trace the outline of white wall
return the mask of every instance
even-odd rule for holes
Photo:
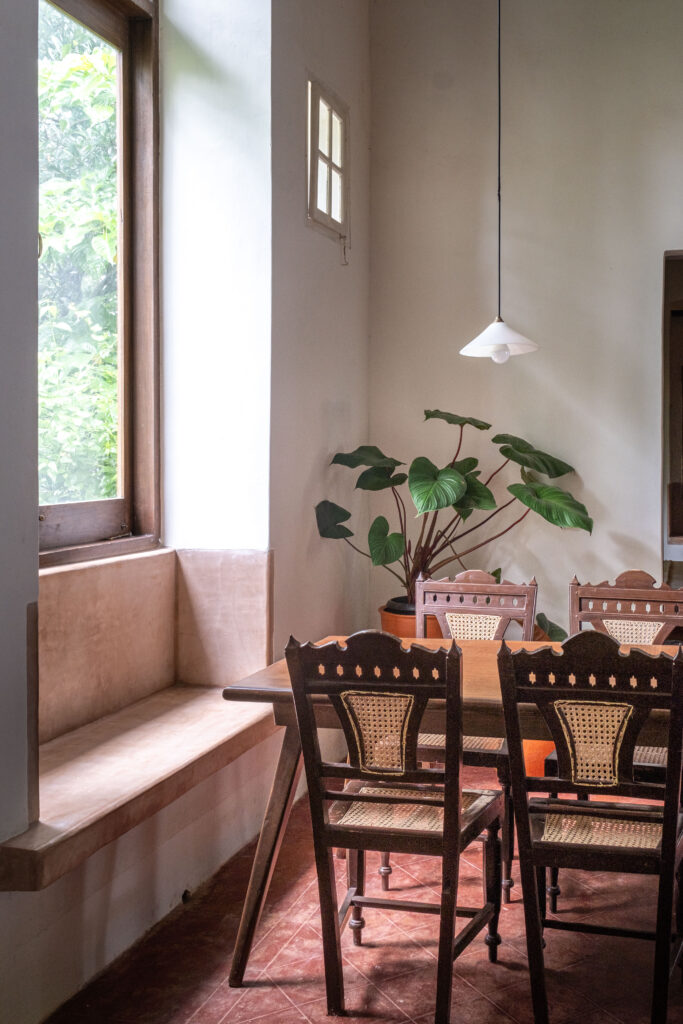
[[[538,577],[540,607],[560,622],[567,620],[566,586],[572,575],[596,582],[627,568],[643,568],[661,579],[661,323],[663,250],[681,248],[683,210],[680,169],[683,164],[683,70],[679,43],[683,30],[683,6],[676,0],[572,0],[515,0],[503,5],[503,315],[509,324],[539,342],[540,352],[499,365],[457,356],[459,348],[492,320],[495,313],[496,171],[496,0],[453,3],[448,0],[372,0],[372,167],[371,440],[406,461],[424,453],[444,465],[456,431],[439,422],[421,424],[423,408],[439,408],[491,421],[495,430],[519,434],[576,466],[579,475],[566,478],[566,486],[587,505],[595,520],[595,533],[560,532],[531,515],[515,533],[468,561],[470,567],[502,567],[510,579]],[[391,595],[378,572],[373,579],[374,604]]]
[[[0,257],[0,503],[3,510],[0,549],[0,774],[0,841],[23,830],[28,823],[27,750],[26,605],[37,600],[37,228],[37,106],[36,83],[37,49],[37,8],[35,3],[4,3],[0,7],[0,172],[0,219],[2,238]]]
[[[369,263],[369,53],[367,0],[279,0],[273,3],[272,125],[273,129],[273,280],[270,538],[274,552],[275,590],[274,653],[279,654],[291,632],[301,640],[367,627],[367,564],[341,541],[321,540],[315,524],[314,506],[325,497],[355,511],[360,534],[367,533],[367,503],[361,494],[354,495],[342,468],[328,466],[335,451],[352,449],[366,440],[368,411]],[[340,244],[306,223],[306,73],[320,80],[350,107],[351,193],[351,245],[348,265],[342,265]]]
[[[173,547],[266,549],[268,545],[268,471],[271,283],[270,132],[270,0],[164,0],[161,51],[162,83],[162,200],[164,515],[164,542]]]
[[[164,495],[166,540],[173,545],[268,548],[268,491],[270,326],[270,0],[165,2],[162,29],[163,100],[162,107],[164,338]],[[274,736],[41,893],[0,893],[0,948],[13,953],[0,959],[0,1024],[37,1024],[177,904],[184,890],[196,887],[258,832],[281,739]],[[0,146],[2,244],[0,248],[0,497],[6,510],[0,559],[0,771],[0,839],[23,830],[27,822],[25,605],[37,598],[36,345],[37,103],[36,99],[37,3],[9,0],[0,6],[0,137],[12,144]]]

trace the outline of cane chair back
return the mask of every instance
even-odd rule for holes
[[[427,615],[435,615],[444,636],[458,640],[479,639],[502,639],[511,621],[520,621],[523,639],[533,639],[537,585],[534,578],[529,584],[514,584],[509,581],[498,582],[494,576],[481,570],[468,570],[453,577],[436,580],[417,578],[415,595],[417,637],[425,636],[425,620]]]
[[[456,645],[431,652],[414,644],[405,649],[399,639],[388,634],[368,631],[350,636],[344,644],[334,642],[320,646],[289,641],[286,651],[308,785],[321,910],[328,1012],[335,1015],[345,1011],[339,930],[348,922],[354,931],[354,940],[359,942],[363,908],[376,907],[435,914],[434,905],[364,895],[364,850],[408,852],[439,856],[442,862],[442,891],[441,902],[435,1022],[448,1024],[454,959],[483,927],[488,927],[489,958],[495,961],[501,880],[499,828],[503,797],[496,791],[460,790],[460,768],[462,760],[462,683],[460,653]],[[481,909],[456,908],[460,850],[479,837],[486,830],[485,855],[486,902]],[[418,758],[418,740],[421,722],[429,703],[445,711],[445,747],[443,765],[423,767]],[[349,760],[339,762],[323,759],[317,733],[316,710],[329,704],[334,708],[346,739]],[[350,884],[340,910],[337,903],[332,847],[347,849]],[[474,919],[455,936],[456,913]]]
[[[656,656],[634,649],[622,655],[619,642],[600,631],[585,631],[568,638],[559,653],[548,647],[532,652],[513,652],[503,643],[498,659],[505,718],[523,890],[535,1018],[538,1024],[547,1021],[543,968],[542,928],[570,927],[576,930],[655,939],[655,990],[651,1021],[665,1022],[671,936],[674,872],[683,855],[683,823],[679,815],[683,721],[683,659],[662,653]],[[655,874],[660,877],[656,932],[631,930],[545,918],[545,867]],[[526,776],[520,724],[520,705],[536,705],[556,745],[558,776],[541,778]],[[668,715],[668,758],[660,779],[641,779],[634,757],[640,732],[650,717]],[[593,802],[560,798],[559,794],[598,795]],[[551,796],[530,797],[535,792]]]
[[[369,631],[349,637],[345,646],[335,642],[324,646],[289,644],[286,651],[312,804],[316,804],[314,825],[335,835],[334,845],[343,847],[349,836],[338,834],[348,826],[384,822],[378,828],[388,827],[398,793],[408,794],[413,809],[423,808],[424,814],[406,815],[406,828],[417,829],[420,822],[435,821],[440,817],[439,832],[447,814],[453,816],[448,829],[458,834],[459,800],[448,798],[459,791],[459,767],[461,759],[460,665],[458,649],[430,651],[419,647],[403,648],[399,639],[386,634]],[[417,754],[420,724],[429,700],[445,700],[447,725],[445,763],[436,768],[421,766]],[[325,761],[321,756],[315,724],[315,701],[329,699],[336,712],[347,743],[348,760],[341,763]],[[351,805],[342,817],[331,823],[328,811],[331,802],[339,802],[340,792],[327,789],[324,780],[336,778],[360,782],[357,795],[346,794]],[[419,786],[432,788],[423,792]]]
[[[634,644],[647,645],[664,643],[675,628],[683,625],[683,592],[672,588],[664,583],[657,586],[654,578],[644,571],[630,570],[619,575],[613,585],[605,581],[596,585],[582,584],[574,577],[569,588],[570,633],[575,634],[587,626],[611,636],[622,644]]]
[[[502,640],[511,620],[521,623],[522,639],[533,640],[537,586],[535,578],[528,584],[499,583],[494,576],[480,570],[467,570],[452,578],[437,580],[425,579],[421,574],[416,583],[416,630],[418,637],[424,636],[426,615],[435,615],[443,636],[459,641],[473,639]],[[512,864],[514,853],[514,826],[506,741],[500,737],[464,736],[464,763],[471,767],[496,768],[499,782],[503,790],[505,807],[503,823],[503,899],[509,902],[512,885]],[[425,760],[437,760],[443,756],[444,736],[424,733],[420,737],[420,753]],[[388,863],[380,871],[388,872]]]

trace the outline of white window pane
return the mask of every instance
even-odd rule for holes
[[[330,152],[329,136],[330,134],[330,107],[321,99],[319,105],[319,149],[325,156],[329,156]]]
[[[340,224],[343,220],[342,203],[342,177],[340,173],[333,168],[331,171],[331,217]]]
[[[343,134],[343,121],[337,114],[333,112],[332,117],[332,159],[335,164],[340,167],[342,166]]]
[[[318,160],[317,204],[317,208],[324,213],[329,213],[328,196],[328,165],[321,159]]]

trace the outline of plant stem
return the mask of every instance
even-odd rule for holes
[[[460,433],[458,446],[455,454],[452,461],[451,460],[450,466],[453,467],[458,458],[462,446],[463,438],[464,424],[460,424]]]
[[[499,538],[512,529],[528,515],[531,510],[528,507],[522,515],[505,529],[455,556],[459,560],[476,550],[488,544],[494,540]],[[433,573],[451,562],[455,559],[451,557],[431,567]]]
[[[489,477],[485,482],[484,486],[488,486],[490,482],[510,461],[510,459],[506,459]]]
[[[398,492],[397,488],[392,486],[392,491],[396,503],[399,519],[399,526],[404,539],[404,551],[402,560],[403,568],[406,580],[408,579],[409,571],[409,558],[407,544],[407,515],[405,506]]]
[[[449,546],[456,540],[461,540],[462,538],[475,531],[484,525],[500,512],[507,508],[517,500],[514,496],[511,499],[496,509],[487,517],[457,536],[452,536],[440,547],[435,550],[433,557],[439,554]]]
[[[351,542],[347,537],[344,537],[345,542],[350,546],[357,552],[366,557],[371,558],[371,555],[367,552],[364,551]]]
[[[382,567],[384,568],[398,579],[401,584],[407,589],[408,585],[407,577],[403,578],[386,564]],[[370,554],[364,551],[352,543],[349,539],[345,537],[344,540],[356,551],[366,557],[371,558]]]

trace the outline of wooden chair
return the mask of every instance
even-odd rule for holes
[[[322,924],[328,1014],[344,1013],[344,994],[339,933],[350,918],[355,943],[360,944],[363,909],[374,907],[438,914],[440,918],[435,1022],[445,1024],[449,1021],[453,961],[484,926],[490,961],[496,962],[499,939],[497,928],[500,906],[500,820],[503,796],[497,791],[460,791],[462,691],[460,653],[454,643],[450,650],[428,651],[416,645],[404,650],[396,637],[369,630],[349,637],[345,645],[332,643],[319,647],[290,640],[286,651],[304,759],[311,810]],[[365,895],[365,850],[392,850],[436,856],[442,859],[442,893],[440,905]],[[472,919],[456,936],[455,923],[460,853],[484,831],[484,875],[485,903],[481,909],[457,908],[458,914]],[[419,767],[417,748],[421,721],[429,700],[445,701],[446,729],[445,761],[439,768]],[[322,761],[315,722],[315,705],[330,700],[339,718],[348,745],[348,764]],[[338,909],[334,869],[333,846],[347,849],[348,890]],[[343,785],[343,790],[328,788],[328,779]]]
[[[663,583],[659,586],[651,575],[641,570],[629,570],[619,575],[613,585],[605,581],[596,585],[580,584],[575,576],[569,587],[569,616],[570,634],[576,634],[586,627],[611,636],[622,644],[663,644],[676,628],[683,626],[683,593]],[[664,782],[667,756],[666,748],[653,746],[637,745],[634,754],[634,767],[638,781]],[[551,912],[556,912],[558,896],[562,894],[558,884],[558,869],[552,869],[548,891]],[[546,757],[545,774],[551,776],[557,774],[557,758],[554,751]]]
[[[655,955],[651,1023],[665,1024],[672,941],[672,915],[675,876],[678,872],[677,925],[682,929],[681,862],[683,855],[683,825],[679,816],[683,727],[683,659],[662,655],[654,657],[636,649],[621,655],[618,642],[598,630],[570,636],[559,654],[550,648],[512,653],[504,643],[498,657],[509,751],[535,1023],[548,1024],[548,1011],[544,972],[543,929],[562,928],[583,932],[655,940]],[[545,870],[547,866],[655,875],[659,880],[655,931],[645,931],[546,918]],[[535,704],[545,720],[557,748],[558,777],[526,777],[519,714],[521,704]],[[668,759],[665,783],[637,780],[633,756],[641,728],[651,712],[669,712]],[[599,794],[601,800],[591,802],[558,798],[558,794]],[[610,797],[648,800],[648,804],[610,801]],[[600,982],[600,965],[596,962],[596,985]],[[534,793],[551,794],[544,797],[529,797]]]
[[[419,577],[416,586],[416,629],[418,638],[426,635],[425,619],[429,614],[436,617],[444,637],[451,637],[456,640],[475,639],[502,639],[512,620],[520,622],[523,640],[533,639],[537,586],[535,578],[528,584],[498,583],[494,576],[479,570],[469,570],[450,578],[435,580]],[[514,826],[506,740],[496,737],[479,737],[465,736],[463,740],[463,763],[467,766],[496,768],[504,797],[502,837],[503,864],[502,873],[503,899],[507,904],[513,884],[511,871],[514,854]],[[419,756],[425,760],[438,760],[443,757],[444,736],[423,734],[419,738]],[[387,855],[380,869],[385,877],[391,872]]]

